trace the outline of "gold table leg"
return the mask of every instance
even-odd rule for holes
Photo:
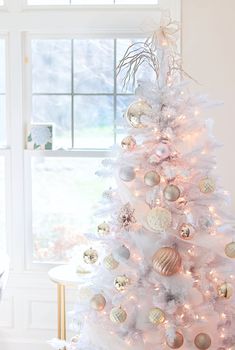
[[[58,284],[57,286],[58,298],[58,339],[65,340],[66,340],[66,315],[65,296],[65,285],[61,284]]]

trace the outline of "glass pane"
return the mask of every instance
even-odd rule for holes
[[[75,148],[107,148],[112,146],[114,141],[113,126],[114,113],[113,110],[113,96],[75,96],[74,105],[74,116],[75,138]]]
[[[33,109],[32,122],[37,123],[48,123],[53,124],[53,149],[62,148],[68,148],[72,147],[71,132],[71,96],[64,96],[62,95],[58,96],[51,95],[47,96],[33,96]]]
[[[114,40],[99,40],[74,40],[74,88],[76,93],[113,93],[114,65]]]
[[[4,5],[4,1],[2,0],[0,0],[0,6]]]
[[[0,157],[0,209],[1,207],[0,214],[0,248],[6,249],[6,230],[5,211],[5,161],[4,157]]]
[[[116,126],[116,130],[117,134],[116,139],[117,144],[121,144],[120,143],[124,136],[126,136],[126,130],[125,117],[125,113],[129,105],[134,101],[135,97],[133,96],[117,96],[117,113]]]
[[[64,261],[68,260],[72,253],[73,248],[84,241],[83,233],[96,230],[97,222],[92,213],[92,209],[97,202],[101,197],[104,190],[109,187],[107,182],[95,175],[95,173],[101,164],[101,159],[93,158],[40,158],[36,157],[32,159],[32,180],[33,226],[34,256],[34,261]]]
[[[63,40],[32,40],[32,89],[33,93],[67,93],[71,92],[71,40]]]
[[[28,0],[28,5],[68,5],[70,4],[70,0]]]
[[[5,69],[6,71],[5,62],[5,40],[1,39],[0,40],[0,93],[5,93]]]
[[[0,147],[4,145],[6,145],[6,121],[5,100],[5,95],[0,95]]]

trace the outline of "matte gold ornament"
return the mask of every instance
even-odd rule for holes
[[[97,229],[98,233],[102,235],[106,235],[110,233],[110,228],[108,224],[104,221],[104,222],[98,225]]]
[[[182,334],[178,332],[176,332],[176,335],[174,340],[173,341],[167,340],[167,344],[170,348],[174,349],[178,349],[182,346],[184,342],[184,338]]]
[[[152,324],[157,325],[158,325],[164,322],[165,320],[165,315],[163,311],[159,308],[155,307],[156,308],[152,308],[149,312],[149,320]]]
[[[129,284],[129,280],[127,276],[123,275],[124,276],[119,276],[115,278],[114,283],[115,288],[119,291],[123,291],[125,290],[127,285]]]
[[[211,339],[209,335],[205,333],[199,333],[195,338],[194,343],[197,348],[201,350],[205,350],[209,348],[211,345]]]
[[[126,136],[121,142],[121,146],[124,150],[128,151],[132,151],[136,146],[136,140],[131,136]]]
[[[166,276],[171,276],[179,272],[181,265],[182,260],[180,255],[178,251],[174,248],[168,247],[162,247],[155,253],[152,259],[152,262],[154,270],[160,274]]]
[[[97,251],[91,248],[90,248],[84,252],[83,257],[84,262],[88,264],[94,264],[96,263],[98,259],[98,255]]]
[[[170,211],[164,208],[160,207],[155,207],[157,208],[152,208],[147,215],[147,222],[150,228],[157,232],[159,231],[163,231],[170,227],[171,225],[172,220],[172,216]]]
[[[123,166],[125,167],[121,167],[119,171],[119,176],[122,181],[129,182],[134,180],[136,176],[136,174],[134,168],[131,166]]]
[[[114,258],[112,254],[108,255],[107,257],[105,257],[103,262],[105,267],[109,270],[113,270],[117,268],[119,265],[119,264]]]
[[[187,240],[191,240],[193,237],[195,233],[195,229],[191,224],[187,224],[185,223],[181,225],[179,230],[179,234],[182,239]]]
[[[180,196],[180,189],[176,186],[172,184],[166,186],[163,192],[164,198],[169,201],[176,201]]]
[[[225,254],[228,256],[226,257],[233,258],[234,260],[235,256],[235,242],[232,242],[228,243],[225,247]]]
[[[95,295],[94,295],[90,301],[90,304],[93,309],[97,311],[101,311],[105,308],[106,302],[106,300],[102,294],[97,294]]]
[[[155,186],[159,184],[161,179],[159,174],[157,172],[153,171],[149,171],[145,174],[144,179],[144,181],[146,185],[151,187]]]
[[[135,102],[131,104],[127,110],[126,114],[126,118],[130,126],[134,127],[135,128],[142,128],[146,126],[142,123],[141,118],[147,116],[151,116],[152,110],[152,108],[146,101],[142,100],[138,100],[140,101],[135,101]]]
[[[232,297],[233,292],[233,288],[231,284],[226,282],[222,283],[219,287],[218,285],[217,292],[217,293],[219,297],[228,299]]]
[[[127,314],[125,310],[120,306],[121,307],[115,307],[111,310],[110,315],[110,319],[113,323],[118,324],[123,323],[125,322],[127,318]]]
[[[214,179],[208,177],[204,177],[206,178],[201,179],[199,183],[199,188],[202,193],[207,194],[213,193],[215,190],[215,183]]]

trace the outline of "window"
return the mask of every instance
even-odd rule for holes
[[[28,5],[136,5],[140,4],[145,5],[151,4],[156,5],[158,4],[158,0],[28,0]]]
[[[3,6],[4,5],[4,1],[2,0],[0,0],[0,6]]]

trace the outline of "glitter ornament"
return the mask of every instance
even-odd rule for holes
[[[110,315],[110,319],[113,323],[118,324],[123,323],[125,322],[127,318],[127,314],[125,310],[120,306],[121,307],[115,307],[111,310]]]
[[[147,116],[147,117],[151,116],[152,111],[152,107],[145,101],[144,100],[140,100],[131,104],[128,108],[126,114],[126,118],[130,126],[131,126],[135,128],[141,128],[145,127],[141,120],[142,118]]]
[[[114,283],[115,288],[119,291],[123,291],[125,290],[127,285],[129,284],[129,280],[127,276],[123,275],[124,276],[119,276],[115,278]]]
[[[231,242],[225,246],[225,254],[228,256],[226,257],[233,258],[234,260],[235,256],[235,242]]]
[[[194,343],[197,348],[201,350],[205,350],[209,348],[211,345],[211,339],[209,335],[205,333],[199,333],[195,338]]]
[[[202,193],[207,194],[213,193],[215,190],[215,182],[212,178],[206,177],[202,179],[201,179],[199,183],[199,188]]]
[[[90,264],[94,264],[96,263],[98,259],[98,255],[97,251],[91,248],[87,250],[86,250],[83,255],[83,259],[85,263]]]
[[[155,153],[159,160],[159,162],[162,160],[164,160],[169,157],[170,153],[170,152],[169,148],[167,144],[161,142],[161,143],[158,144],[155,149]]]
[[[217,293],[219,297],[228,299],[232,297],[233,292],[233,288],[231,284],[226,282],[222,283],[219,287],[218,285],[217,292]]]
[[[130,203],[127,203],[121,208],[117,219],[121,226],[121,228],[128,230],[130,225],[136,222],[136,220],[133,214],[135,210],[131,208],[131,207]]]
[[[192,225],[184,223],[184,224],[181,225],[179,231],[179,235],[182,239],[187,240],[191,240],[193,237],[195,232],[195,228]]]
[[[114,258],[112,254],[108,255],[107,257],[105,257],[103,262],[105,267],[109,270],[113,270],[117,268],[119,265],[119,264]]]
[[[90,301],[90,304],[93,309],[97,311],[101,311],[105,308],[106,302],[106,300],[102,294],[97,294],[95,295],[94,295]]]
[[[136,176],[134,168],[131,166],[126,166],[122,167],[119,171],[119,176],[122,181],[129,182],[135,179],[135,175]]]
[[[176,186],[172,184],[168,185],[164,188],[163,194],[165,199],[169,201],[176,201],[180,196],[180,189]]]
[[[178,349],[182,346],[184,342],[184,338],[182,334],[178,332],[176,332],[174,340],[172,341],[168,339],[167,340],[167,344],[170,348],[174,349]]]
[[[170,211],[164,208],[160,207],[155,207],[157,208],[152,208],[147,215],[147,222],[150,228],[157,232],[159,231],[163,231],[170,227],[172,220],[172,216]]]
[[[152,324],[157,325],[158,325],[164,322],[165,320],[165,315],[163,311],[159,308],[152,308],[149,312],[149,320]]]
[[[144,177],[144,181],[146,185],[152,187],[158,185],[160,183],[160,179],[161,179],[159,174],[157,172],[153,171],[150,171],[146,173]]]
[[[130,250],[124,245],[123,245],[119,247],[113,251],[113,255],[116,260],[119,261],[128,260],[130,257]]]
[[[156,166],[158,165],[160,161],[159,162],[159,157],[156,155],[155,154],[151,155],[148,159],[148,163],[152,166]]]
[[[176,249],[175,248],[167,247],[162,247],[155,253],[152,259],[153,269],[160,274],[166,276],[171,276],[179,272],[181,265],[182,260],[180,255]]]
[[[136,140],[131,136],[126,136],[121,142],[121,146],[124,150],[128,151],[132,151],[136,146]]]
[[[110,233],[110,229],[109,225],[105,222],[104,222],[100,224],[99,224],[97,228],[98,233],[102,235],[106,235]]]

